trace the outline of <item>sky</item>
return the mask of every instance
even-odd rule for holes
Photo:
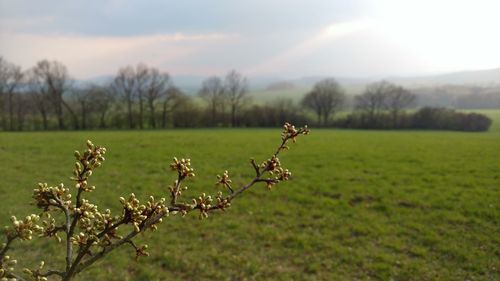
[[[88,79],[104,75],[113,75],[120,67],[141,62],[168,72],[173,75],[195,75],[199,76],[222,75],[233,68],[248,76],[265,76],[291,78],[310,76],[372,77],[425,75],[457,71],[495,68],[500,67],[500,0],[327,0],[323,1],[267,0],[240,1],[230,0],[139,0],[133,1],[107,0],[52,0],[38,1],[16,0],[0,0],[0,56],[27,69],[42,59],[58,60],[66,65],[71,75],[78,79]]]

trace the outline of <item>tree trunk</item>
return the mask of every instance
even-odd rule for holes
[[[128,114],[129,128],[132,129],[134,128],[132,112],[132,101],[129,99],[128,101],[127,99]]]
[[[64,106],[68,111],[72,117],[73,121],[73,125],[75,130],[79,130],[79,128],[80,128],[77,114],[73,111],[69,105],[63,100],[62,99],[62,103]],[[62,110],[61,111],[62,113]],[[62,114],[61,115],[62,117]]]
[[[236,107],[237,106],[233,105],[231,107],[231,127],[236,127]]]
[[[41,108],[43,109],[40,109],[40,113],[42,117],[43,127],[44,130],[47,130],[48,128],[48,123],[47,114],[45,110],[45,109]]]
[[[17,130],[19,131],[23,131],[25,118],[26,113],[23,108],[23,104],[20,103],[22,102],[18,102],[17,111],[16,113],[17,117]]]
[[[142,129],[143,129],[143,98],[141,93],[139,96],[139,128]]]
[[[326,127],[328,126],[328,122],[330,114],[331,113],[324,113],[323,116],[323,126]]]
[[[222,103],[221,105],[221,109],[220,113],[221,111],[220,118],[221,122],[225,127],[227,123],[226,122],[226,118],[227,120],[226,116],[227,116],[226,112],[226,108],[225,103]]]
[[[393,110],[393,114],[392,112],[393,118],[393,123],[394,129],[396,129],[398,125],[398,118],[399,112],[397,110]]]
[[[106,110],[105,112],[104,110],[101,114],[100,118],[100,122],[99,127],[103,129],[106,128],[105,119]]]
[[[162,116],[162,122],[161,126],[162,128],[166,128],[166,123],[167,107],[167,102],[165,101],[163,105]]]
[[[156,128],[155,111],[155,107],[153,102],[149,102],[150,116],[150,125],[152,128]]]
[[[8,94],[9,115],[9,130],[12,131],[14,130],[14,116],[13,99],[13,94],[14,93],[10,92]]]
[[[1,92],[0,93],[0,126],[1,126],[3,130],[7,130],[6,125],[5,114],[4,109],[3,96]]]
[[[85,102],[81,102],[80,104],[81,108],[81,126],[84,131],[86,128],[86,113]]]
[[[64,129],[64,121],[62,113],[62,107],[59,105],[58,104],[56,111],[57,116],[58,124],[59,129],[62,130]]]
[[[217,111],[217,104],[214,100],[212,103],[212,126],[216,126],[217,122],[216,118],[217,116],[216,117]]]

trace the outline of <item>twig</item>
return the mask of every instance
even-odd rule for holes
[[[171,194],[171,205],[174,206],[176,205],[176,202],[178,198],[179,192],[181,186],[181,182],[182,182],[184,178],[183,178],[181,173],[182,172],[178,171],[178,178]]]
[[[0,252],[0,261],[4,256],[5,254],[10,248],[11,243],[17,238],[20,236],[16,235],[14,236],[7,236],[7,243],[6,241],[5,245]]]
[[[197,199],[193,199],[193,203],[177,203],[181,193],[181,185],[185,179],[194,175],[189,159],[174,160],[171,167],[178,172],[177,179],[170,188],[170,207],[165,205],[164,198],[157,202],[152,196],[147,205],[141,205],[132,193],[128,200],[121,198],[124,208],[123,216],[117,221],[111,217],[110,211],[99,213],[96,206],[85,203],[82,198],[83,192],[92,191],[87,186],[87,179],[91,176],[93,168],[100,166],[100,161],[104,161],[105,148],[96,147],[89,140],[87,144],[88,148],[83,157],[76,151],[77,162],[74,174],[78,189],[74,208],[68,207],[70,203],[65,201],[63,196],[66,191],[62,186],[60,190],[41,184],[39,191],[35,190],[34,199],[36,197],[38,206],[47,212],[50,205],[61,209],[65,217],[65,223],[61,226],[56,227],[54,221],[50,222],[50,228],[45,232],[45,236],[57,235],[57,232],[63,230],[66,234],[66,262],[65,271],[50,270],[44,274],[40,273],[43,266],[43,261],[39,269],[31,273],[33,278],[57,275],[64,281],[69,281],[77,274],[125,243],[130,244],[136,251],[136,257],[149,254],[145,251],[147,245],[138,248],[132,239],[140,233],[145,232],[148,228],[155,229],[162,218],[170,213],[175,214],[179,211],[183,216],[194,210],[200,210],[200,218],[207,217],[209,211],[222,210],[230,206],[230,202],[257,183],[264,182],[270,187],[288,178],[291,173],[287,170],[282,168],[277,157],[282,150],[289,149],[286,145],[289,140],[294,140],[300,134],[307,134],[307,127],[298,129],[286,122],[282,136],[282,141],[271,158],[259,166],[254,159],[249,160],[255,172],[255,177],[246,184],[235,190],[230,185],[231,181],[226,170],[222,177],[218,175],[219,183],[229,188],[230,194],[223,198],[221,191],[216,197],[217,204],[212,204],[213,198],[204,194]],[[118,226],[132,224],[135,228],[123,237],[119,237],[116,233]],[[94,225],[90,232],[87,227],[77,238],[73,237],[76,228],[80,226],[79,221],[85,225],[99,223],[98,228]],[[19,237],[19,234],[7,236],[7,242],[0,252],[0,259],[4,256],[13,240]],[[79,245],[78,253],[73,260],[73,244],[74,240]],[[102,250],[98,252],[90,251],[97,241]],[[265,172],[269,172],[274,177],[264,178]],[[19,280],[24,280],[16,275],[11,275]],[[94,215],[100,219],[92,221]]]

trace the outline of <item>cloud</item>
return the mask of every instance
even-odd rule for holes
[[[367,22],[363,20],[358,20],[356,21],[350,21],[331,24],[323,28],[318,32],[311,35],[306,38],[303,38],[301,42],[298,42],[290,47],[277,53],[263,62],[253,66],[246,70],[251,74],[276,73],[282,72],[296,63],[311,55],[314,55],[318,50],[347,35],[361,31],[368,27]]]
[[[11,17],[5,16],[7,17],[0,17],[0,32],[16,32],[17,30],[32,29],[53,23],[56,19],[52,16],[44,16],[22,17]]]
[[[72,75],[78,78],[114,73],[123,65],[144,62],[175,74],[220,75],[232,67],[250,75],[347,75],[352,76],[399,75],[498,67],[500,63],[500,41],[497,30],[500,25],[500,0],[354,0],[350,1],[332,0],[291,1],[279,0],[257,0],[245,4],[231,0],[209,1],[188,0],[178,1],[151,0],[137,1],[102,1],[98,0],[76,1],[51,0],[43,1],[18,0],[14,1],[0,0],[0,55],[26,68],[43,58],[59,60],[67,65]]]
[[[2,32],[0,36],[0,49],[2,54],[7,59],[20,65],[24,68],[29,68],[41,59],[51,59],[58,60],[67,65],[71,74],[79,78],[87,78],[100,75],[114,73],[120,66],[141,62],[164,69],[168,67],[168,71],[175,71],[175,66],[207,48],[235,40],[240,36],[236,34],[216,33],[196,33],[192,34],[182,33],[160,34],[140,36],[92,36],[70,35],[48,35]]]

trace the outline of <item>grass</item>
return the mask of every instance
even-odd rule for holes
[[[151,246],[151,257],[134,260],[132,247],[120,249],[79,277],[78,280],[388,280],[499,280],[500,273],[500,130],[485,133],[407,131],[403,132],[385,131],[313,130],[310,136],[300,138],[281,158],[282,164],[293,172],[294,178],[270,191],[259,185],[234,201],[233,207],[224,213],[216,213],[201,222],[196,215],[166,218],[158,231],[139,238]],[[72,151],[83,148],[85,139],[89,139],[108,148],[107,160],[92,178],[97,190],[89,195],[99,206],[117,211],[118,197],[133,192],[145,200],[149,194],[166,197],[167,187],[175,177],[167,168],[172,156],[190,157],[198,177],[189,183],[190,191],[185,198],[205,192],[216,193],[215,176],[228,168],[235,184],[243,184],[253,175],[248,160],[251,156],[264,161],[279,142],[279,129],[221,130],[160,131],[0,133],[0,187],[1,197],[0,222],[5,225],[11,215],[23,216],[36,210],[30,203],[31,192],[37,182],[56,184],[62,181],[68,186],[73,164]],[[24,265],[32,265],[44,257],[49,264],[60,262],[63,251],[62,246],[36,238],[37,242],[17,243],[13,253]]]
[[[297,103],[301,100],[306,93],[312,89],[305,87],[298,87],[298,88],[279,90],[258,90],[250,92],[249,95],[252,99],[252,100],[258,104],[262,104],[271,103],[279,99],[283,98],[290,99]]]

